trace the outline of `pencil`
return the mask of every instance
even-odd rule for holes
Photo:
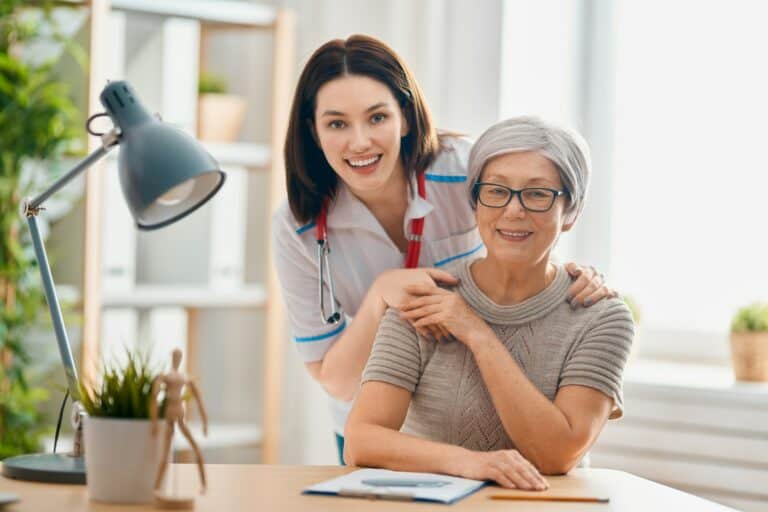
[[[495,500],[508,500],[531,501],[542,501],[565,502],[578,502],[601,503],[609,503],[609,498],[590,497],[568,496],[515,495],[507,494],[493,494],[488,497]]]

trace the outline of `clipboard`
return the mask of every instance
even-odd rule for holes
[[[475,492],[484,486],[487,482],[438,474],[405,472],[377,469],[362,469],[309,487],[301,493],[308,495],[322,495],[379,500],[412,501],[451,504]]]

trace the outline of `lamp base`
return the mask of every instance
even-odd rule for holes
[[[2,461],[2,474],[6,477],[20,480],[50,483],[79,484],[86,484],[86,475],[84,457],[75,457],[64,454],[34,454],[12,457]]]

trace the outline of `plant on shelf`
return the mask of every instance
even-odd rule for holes
[[[83,428],[86,458],[87,483],[91,499],[113,503],[147,503],[152,501],[155,475],[161,460],[161,436],[153,436],[150,419],[150,405],[153,399],[153,383],[161,373],[150,365],[148,356],[137,352],[126,351],[125,364],[102,365],[104,369],[98,377],[100,383],[90,390],[81,381],[80,388],[81,402],[87,413]],[[164,417],[165,405],[161,399],[158,415]]]
[[[198,136],[201,140],[211,142],[232,142],[238,139],[243,123],[247,106],[245,101],[242,97],[228,93],[227,81],[222,77],[211,73],[203,72],[200,76],[198,86],[199,99],[198,104]]]
[[[105,366],[100,385],[94,390],[86,389],[82,383],[80,388],[81,402],[90,417],[133,419],[149,419],[149,410],[151,398],[152,384],[160,372],[151,368],[146,355],[126,351],[127,363],[122,367],[115,365]]]
[[[48,431],[39,408],[47,398],[46,391],[28,382],[31,361],[26,340],[31,328],[47,320],[44,298],[40,287],[34,255],[19,214],[19,202],[24,196],[33,195],[38,184],[52,176],[41,163],[59,159],[70,145],[80,138],[78,113],[69,97],[67,85],[56,77],[52,62],[34,62],[25,49],[32,43],[48,42],[68,47],[72,42],[62,41],[49,14],[49,2],[37,2],[36,8],[21,0],[0,0],[0,459],[19,454],[40,451],[42,436]]]
[[[731,327],[731,331],[735,333],[762,332],[768,332],[768,304],[756,303],[742,308],[738,310],[732,321]]]
[[[642,336],[642,331],[641,320],[642,314],[641,309],[636,299],[632,295],[622,294],[621,298],[630,311],[634,324],[634,336],[628,359],[630,363],[635,360],[639,352],[639,348]]]
[[[742,381],[757,381],[764,382],[768,381],[768,304],[762,303],[755,303],[738,310],[732,319],[730,340],[732,358],[736,379]]]
[[[641,311],[639,306],[636,300],[630,295],[623,295],[622,299],[630,310],[633,320],[636,326],[640,324],[641,316]]]
[[[198,92],[200,94],[226,94],[228,89],[226,81],[223,77],[209,73],[201,73],[199,81]]]

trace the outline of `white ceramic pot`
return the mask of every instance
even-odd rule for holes
[[[158,433],[154,438],[151,434],[151,424],[149,420],[93,417],[85,417],[84,430],[85,458],[87,486],[91,500],[112,503],[152,503],[154,498],[154,482],[160,460],[165,426],[164,421],[158,421]]]

